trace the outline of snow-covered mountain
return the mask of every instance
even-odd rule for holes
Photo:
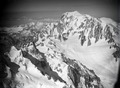
[[[118,70],[119,66],[120,50],[120,33],[119,26],[116,22],[109,18],[101,17],[103,18],[95,18],[89,15],[85,14],[81,14],[76,11],[72,12],[67,12],[62,15],[60,21],[50,22],[34,22],[23,25],[21,25],[18,27],[5,28],[1,28],[0,37],[1,35],[1,41],[0,43],[2,48],[1,53],[1,57],[6,65],[7,66],[6,73],[8,74],[3,81],[5,88],[62,88],[112,88],[117,80]]]

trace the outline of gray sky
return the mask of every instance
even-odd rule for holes
[[[54,18],[60,18],[61,14],[68,11],[74,11],[76,10],[80,12],[80,13],[87,14],[97,17],[109,17],[115,20],[118,20],[118,9],[117,0],[5,0],[9,2],[10,3],[7,3],[5,8],[5,12],[32,12],[34,13],[39,12],[39,16],[44,18],[45,17],[52,18],[56,17]]]

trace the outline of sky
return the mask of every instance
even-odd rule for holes
[[[88,14],[95,17],[107,17],[111,18],[116,21],[118,21],[119,17],[118,16],[118,10],[119,6],[118,1],[120,0],[3,0],[4,2],[0,1],[2,2],[1,5],[0,9],[1,11],[1,19],[10,17],[12,18],[16,17],[29,15],[30,17],[35,16],[33,17],[46,18],[53,18],[57,19],[61,17],[61,15],[65,12],[75,11],[79,11],[82,14]],[[16,13],[11,15],[10,13]],[[19,16],[18,14],[19,12]]]

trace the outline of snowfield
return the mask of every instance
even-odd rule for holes
[[[109,87],[107,88],[112,88],[115,82],[116,82],[119,65],[119,62],[116,62],[114,57],[113,57],[112,53],[116,51],[115,50],[114,48],[110,49],[110,44],[107,44],[104,39],[102,40],[101,40],[95,44],[93,44],[90,46],[80,46],[77,40],[77,42],[76,42],[74,37],[73,39],[71,38],[70,40],[63,44],[66,46],[63,48],[65,51],[67,56],[70,58],[77,59],[75,60],[79,61],[90,69],[93,69],[97,75],[101,78],[102,83],[107,87],[105,88]]]

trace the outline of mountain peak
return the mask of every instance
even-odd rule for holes
[[[115,58],[120,58],[120,46],[118,46],[118,42],[120,45],[120,34],[119,30],[114,21],[108,18],[96,18],[91,16],[87,14],[82,14],[77,11],[67,12],[62,15],[60,21],[50,22],[34,22],[17,27],[13,27],[5,30],[1,33],[0,37],[2,41],[0,41],[2,46],[2,54],[7,54],[8,56],[3,57],[6,61],[6,57],[9,60],[8,63],[10,67],[10,72],[9,70],[8,75],[12,74],[11,79],[6,77],[6,80],[10,79],[10,83],[7,81],[5,81],[6,87],[9,83],[9,86],[14,86],[24,88],[57,88],[55,87],[64,88],[111,88],[114,84],[117,77],[117,71],[118,67],[119,59],[115,61],[114,57]],[[14,64],[20,67],[19,68],[15,68]],[[17,69],[17,73],[11,72]],[[3,47],[7,45],[9,47]]]
[[[117,22],[116,22],[110,18],[102,17],[99,19],[106,24],[111,24],[116,27],[118,27],[118,26]]]
[[[64,15],[73,16],[77,16],[82,15],[77,11],[73,11],[71,12],[65,12]]]
[[[63,13],[63,16],[62,14],[61,19],[64,19],[65,17],[68,18],[70,17],[71,19],[73,17],[74,18],[83,16],[83,14],[81,14],[77,11],[72,11],[74,12],[67,12]]]

